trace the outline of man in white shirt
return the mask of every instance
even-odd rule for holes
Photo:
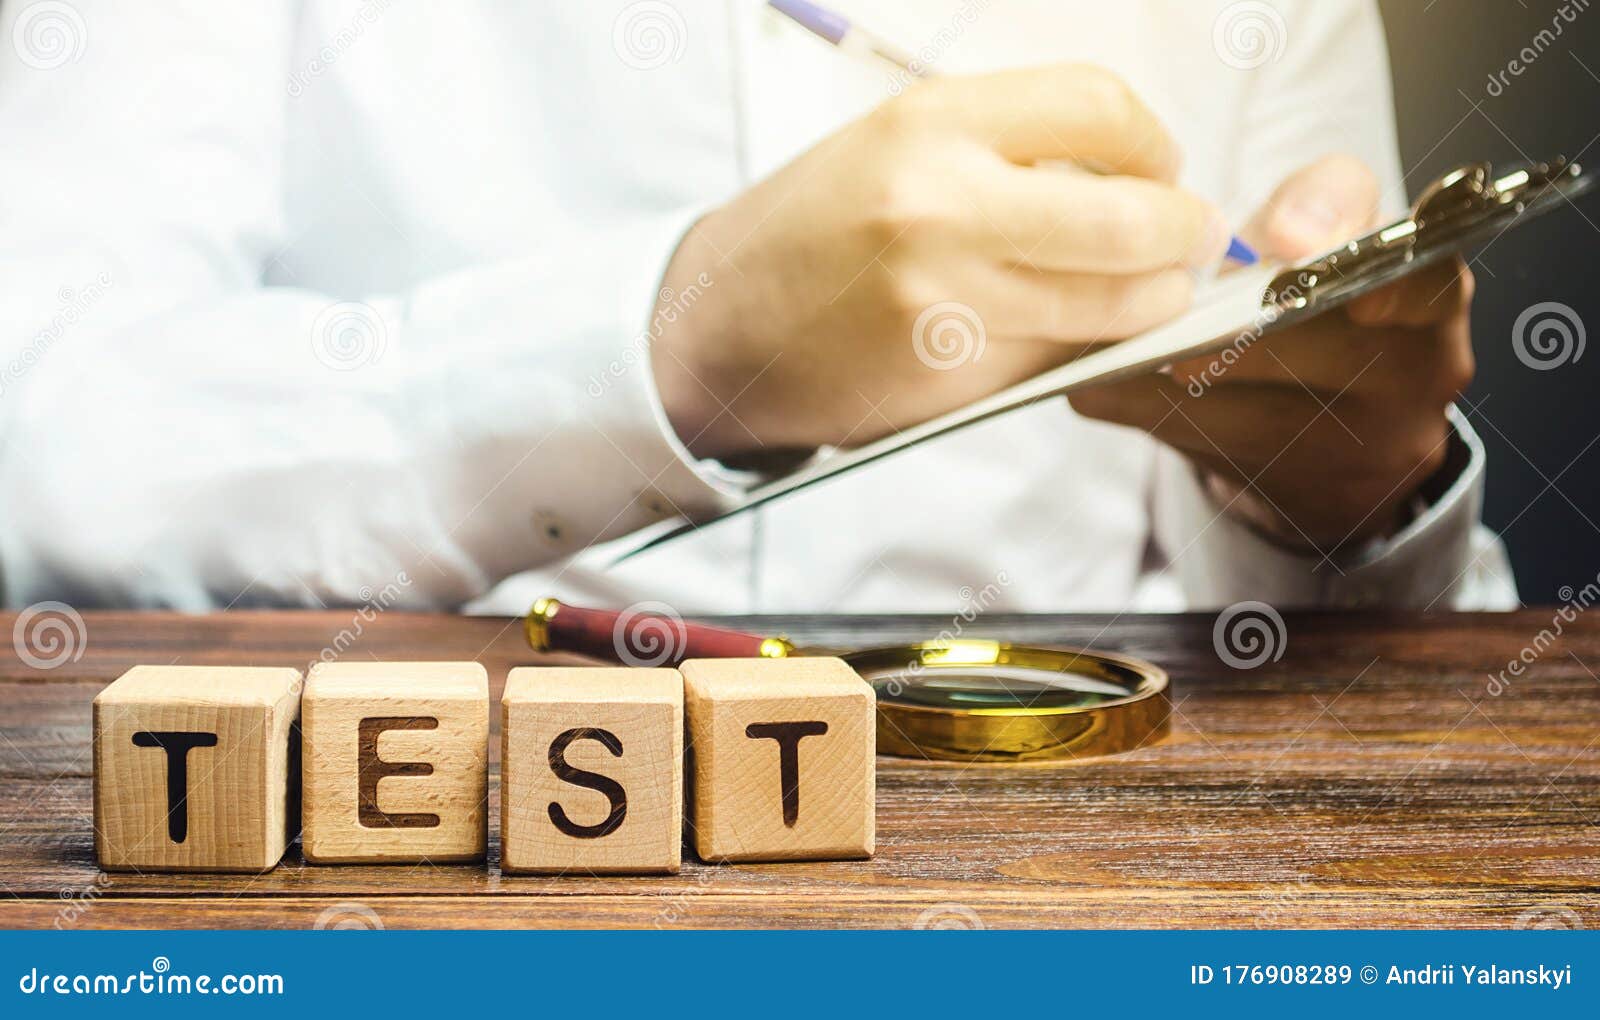
[[[1404,207],[1381,26],[1368,3],[1082,3],[860,0],[847,13],[918,54],[941,78],[916,85],[825,45],[751,0],[535,4],[3,2],[0,45],[0,557],[7,603],[202,607],[360,602],[401,577],[405,605],[518,612],[538,593],[618,605],[649,598],[688,611],[958,610],[980,589],[993,609],[1064,610],[1207,607],[1235,602],[1503,607],[1516,601],[1499,542],[1478,524],[1484,453],[1450,401],[1471,374],[1466,270],[1430,273],[1255,347],[1198,399],[1185,392],[1183,369],[1006,416],[612,567],[620,539],[674,514],[706,514],[736,498],[745,467],[899,428],[1180,312],[1234,224],[1272,255],[1311,254]],[[954,307],[983,323],[984,353],[952,369],[917,339],[918,321]],[[1070,160],[1106,165],[1109,177],[1063,170]]]

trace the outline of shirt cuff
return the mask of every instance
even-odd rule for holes
[[[1230,514],[1206,489],[1193,466],[1178,453],[1163,447],[1158,457],[1153,528],[1158,545],[1170,559],[1165,569],[1177,576],[1188,608],[1215,608],[1246,599],[1265,601],[1282,608],[1325,606],[1442,609],[1510,609],[1519,605],[1509,566],[1501,541],[1480,524],[1486,456],[1481,440],[1454,406],[1447,414],[1452,428],[1445,466],[1425,484],[1413,520],[1393,536],[1327,559],[1285,551]]]
[[[575,258],[604,261],[603,278],[580,297],[584,308],[599,313],[589,320],[576,311],[547,311],[546,329],[573,340],[550,347],[541,368],[557,381],[545,394],[529,393],[527,383],[519,383],[515,398],[529,416],[525,431],[550,433],[537,448],[547,470],[557,463],[576,489],[559,499],[548,493],[548,473],[516,473],[501,485],[491,476],[465,487],[469,491],[491,490],[494,499],[469,515],[479,526],[456,535],[483,570],[485,586],[542,562],[572,556],[595,544],[646,533],[672,519],[702,520],[716,516],[736,502],[740,490],[697,461],[672,430],[657,394],[649,359],[649,347],[671,316],[691,314],[707,287],[690,288],[685,294],[664,294],[661,281],[672,256],[701,211],[685,209],[638,221],[592,228]],[[512,506],[523,516],[531,508],[534,525],[524,543],[508,542],[503,522],[513,518]],[[452,301],[446,309],[476,306],[469,296]],[[579,300],[553,302],[562,310]],[[484,386],[476,397],[482,409]]]
[[[651,253],[642,262],[630,292],[647,295],[642,306],[634,310],[641,328],[631,337],[621,355],[590,379],[590,390],[604,389],[606,378],[622,382],[619,399],[631,408],[640,408],[652,426],[647,430],[658,442],[646,454],[650,463],[644,468],[657,478],[654,487],[663,500],[650,508],[661,516],[709,517],[734,504],[750,484],[741,472],[729,471],[716,462],[695,457],[672,427],[656,384],[652,362],[651,346],[671,319],[693,315],[693,307],[717,281],[706,273],[680,293],[671,292],[662,285],[668,265],[685,235],[707,210],[698,207],[668,220],[643,251]]]
[[[687,317],[692,327],[693,307],[717,283],[710,274],[703,274],[680,294],[660,287],[668,265],[683,237],[708,210],[700,209],[685,219],[681,219],[665,258],[658,263],[651,291],[651,307],[646,310],[649,325],[629,351],[637,351],[644,399],[648,402],[655,426],[676,461],[671,475],[687,488],[697,487],[711,495],[714,506],[727,509],[760,484],[809,467],[834,452],[830,447],[795,456],[789,450],[776,457],[752,457],[759,467],[732,467],[714,459],[695,457],[673,427],[658,389],[653,368],[653,343],[660,334],[666,315]],[[666,303],[668,310],[661,310],[660,303]]]

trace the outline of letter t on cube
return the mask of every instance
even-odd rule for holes
[[[801,657],[789,659],[706,659],[682,663],[693,777],[691,821],[697,855],[707,862],[864,858],[873,855],[875,827],[875,697],[870,685],[838,658]]]
[[[292,728],[299,712],[301,676],[297,669],[189,666],[135,666],[100,692],[93,703],[94,809],[97,860],[107,870],[257,872],[272,869],[282,857],[288,836]]]

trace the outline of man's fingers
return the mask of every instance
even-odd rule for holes
[[[1346,155],[1334,155],[1323,158],[1296,171],[1279,186],[1267,202],[1241,231],[1241,236],[1265,255],[1291,260],[1316,254],[1369,230],[1376,221],[1379,195],[1377,177],[1357,158]]]
[[[1216,207],[1198,197],[1168,185],[1131,177],[1104,177],[1063,172],[1057,169],[995,166],[976,174],[969,196],[982,222],[999,233],[994,251],[999,258],[1045,270],[1112,274],[1149,272],[1180,265],[1203,266],[1219,260],[1228,242],[1227,227]]]
[[[1100,170],[1167,181],[1175,180],[1180,163],[1178,146],[1154,114],[1115,74],[1093,65],[1059,65],[968,77],[937,78],[922,82],[882,108],[887,115],[940,122],[970,133],[1014,163],[1027,164],[1050,160],[1069,161]]]
[[[1240,384],[1209,391],[1197,397],[1185,391],[1183,385],[1165,376],[1153,374],[1071,394],[1068,401],[1081,414],[1096,419],[1138,428],[1180,451],[1224,469],[1231,464],[1241,469],[1274,461],[1313,422],[1329,414],[1324,405],[1300,388],[1265,384]]]
[[[1236,386],[1275,385],[1318,394],[1324,401],[1338,394],[1379,396],[1383,399],[1416,402],[1437,400],[1441,405],[1455,398],[1471,381],[1475,366],[1467,321],[1463,320],[1415,329],[1395,327],[1354,331],[1348,324],[1316,321],[1261,341],[1238,359],[1193,359],[1172,367],[1175,381],[1195,392],[1221,392]]]
[[[1416,327],[1438,323],[1458,314],[1469,306],[1475,290],[1475,279],[1464,261],[1457,257],[1443,263],[1429,267],[1352,301],[1348,307],[1348,317],[1358,325]]]
[[[1318,319],[1276,334],[1258,338],[1247,347],[1232,347],[1235,356],[1225,356],[1226,351],[1174,363],[1171,375],[1185,386],[1198,385],[1205,388],[1246,383],[1266,383],[1294,385],[1329,394],[1349,389],[1372,389],[1383,372],[1401,363],[1399,347],[1413,339],[1401,331],[1355,331],[1338,315],[1327,321]],[[1416,368],[1415,360],[1406,356],[1405,363]]]
[[[1090,418],[1153,432],[1171,418],[1178,416],[1187,396],[1180,385],[1165,375],[1151,374],[1081,390],[1068,396],[1069,402],[1078,413]]]
[[[1446,264],[1426,269],[1351,303],[1345,310],[1331,312],[1279,333],[1257,338],[1251,344],[1175,363],[1172,375],[1186,385],[1195,380],[1206,387],[1250,382],[1294,384],[1323,393],[1349,392],[1442,393],[1453,397],[1471,381],[1474,365],[1465,311],[1472,292],[1471,276],[1463,267]]]
[[[1186,392],[1181,384],[1159,373],[1078,391],[1067,398],[1075,410],[1090,418],[1140,429],[1182,452],[1205,457],[1221,457],[1226,450],[1228,457],[1254,457],[1261,452],[1256,448],[1272,440],[1259,425],[1262,418],[1259,406],[1244,414],[1216,414],[1227,403],[1236,412],[1231,396],[1206,405],[1210,394],[1198,399]]]
[[[1088,344],[1126,339],[1184,312],[1192,301],[1194,285],[1190,272],[1177,268],[1149,274],[1114,276],[1041,272],[1021,267],[994,270],[992,278],[981,282],[982,302],[964,302],[977,308],[989,331],[1006,336]]]

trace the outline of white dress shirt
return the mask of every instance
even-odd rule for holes
[[[1188,463],[1141,432],[1084,420],[1059,400],[982,425],[611,568],[625,537],[676,512],[707,513],[736,494],[718,465],[695,462],[666,424],[650,376],[647,341],[664,266],[689,223],[887,96],[893,76],[819,41],[750,0],[428,5],[394,0],[5,3],[0,21],[0,555],[6,601],[177,607],[358,603],[387,588],[406,606],[519,612],[540,593],[611,605],[653,599],[683,611],[961,610],[983,591],[988,609],[1047,610],[1208,607],[1250,598],[1271,603],[1506,607],[1516,601],[1500,543],[1478,524],[1484,452],[1461,418],[1457,464],[1401,534],[1334,562],[1291,555],[1263,541],[1206,496]],[[1052,0],[838,0],[847,12],[947,74],[1062,61],[1101,62],[1128,79],[1180,139],[1186,184],[1241,221],[1296,167],[1332,151],[1354,152],[1377,170],[1389,212],[1404,208],[1381,26],[1370,4],[1069,3]]]

